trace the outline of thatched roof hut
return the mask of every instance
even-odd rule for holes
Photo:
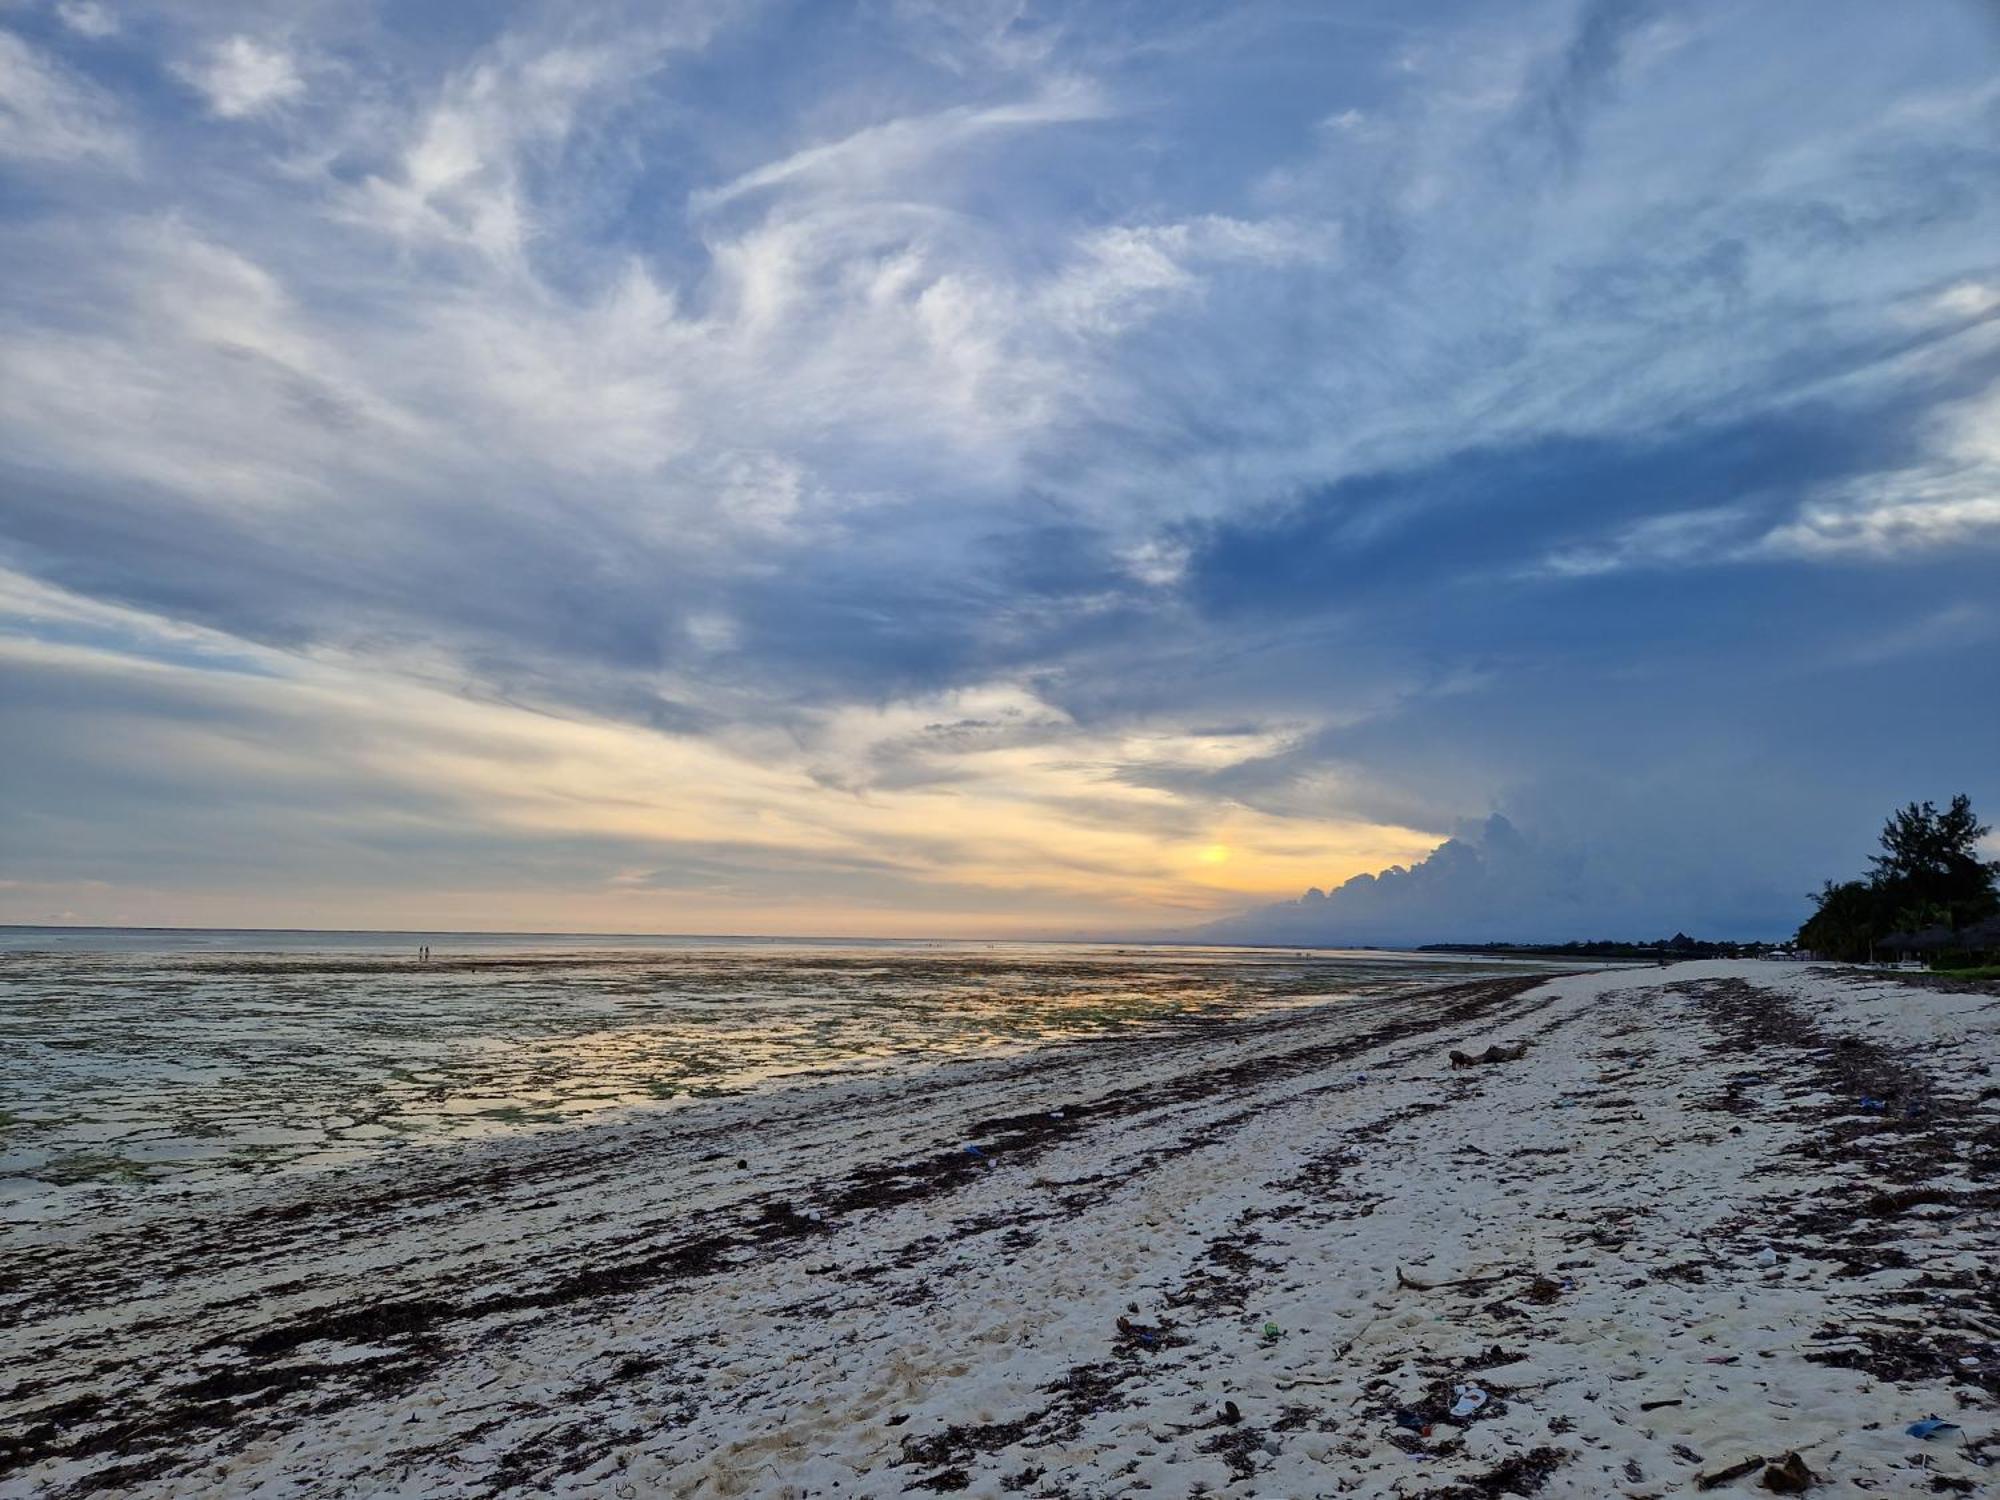
[[[1910,955],[1939,952],[1960,946],[1959,935],[1944,925],[1936,925],[1913,931],[1896,931],[1884,935],[1875,942],[1877,952]]]

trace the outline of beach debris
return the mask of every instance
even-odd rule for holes
[[[1452,1417],[1461,1419],[1469,1417],[1486,1405],[1490,1397],[1478,1384],[1467,1383],[1454,1388],[1455,1401],[1449,1412]]]
[[[1272,1341],[1282,1336],[1282,1329],[1275,1322],[1267,1320],[1262,1326],[1261,1333],[1265,1340]]]
[[[1061,1109],[1049,1110],[1048,1118],[1053,1121],[1062,1121],[1065,1117],[1065,1111]]]
[[[1684,1400],[1680,1398],[1668,1398],[1640,1403],[1639,1410],[1643,1412],[1647,1412],[1668,1407],[1678,1407],[1684,1405]]]
[[[1546,1276],[1537,1276],[1530,1284],[1524,1295],[1528,1301],[1541,1305],[1548,1305],[1558,1300],[1559,1296],[1572,1285],[1567,1278],[1561,1284]]]
[[[1126,1344],[1150,1349],[1161,1345],[1165,1326],[1157,1327],[1135,1322],[1122,1314],[1116,1320],[1116,1326],[1121,1339]]]
[[[1958,1424],[1943,1420],[1934,1414],[1909,1425],[1906,1429],[1908,1435],[1921,1439],[1927,1439],[1944,1432],[1959,1431]]]
[[[1880,1114],[1886,1111],[1886,1101],[1872,1096],[1862,1095],[1858,1105],[1860,1112]]]
[[[1765,1246],[1754,1258],[1757,1265],[1768,1267],[1777,1265],[1780,1258],[1778,1252],[1770,1246]]]
[[[1507,1280],[1507,1273],[1469,1277],[1433,1282],[1426,1282],[1406,1275],[1399,1266],[1394,1269],[1398,1288],[1420,1291],[1429,1291],[1453,1287],[1483,1287]]]
[[[962,1143],[961,1150],[963,1154],[978,1159],[985,1159],[985,1153],[973,1142]]]
[[[1756,1456],[1710,1473],[1698,1475],[1695,1481],[1696,1489],[1706,1491],[1730,1483],[1755,1471],[1766,1463],[1764,1457]]]
[[[1522,1041],[1510,1047],[1497,1044],[1489,1046],[1484,1052],[1477,1055],[1470,1054],[1458,1049],[1452,1049],[1448,1054],[1453,1067],[1460,1067],[1518,1061],[1524,1057],[1529,1043]]]
[[[1241,1421],[1241,1410],[1233,1400],[1228,1400],[1223,1403],[1219,1417],[1220,1421],[1226,1425],[1235,1425]]]
[[[1808,1467],[1796,1451],[1790,1451],[1781,1460],[1771,1463],[1766,1469],[1760,1481],[1762,1487],[1773,1492],[1789,1494],[1803,1494],[1817,1482],[1818,1476]]]
[[[737,1163],[738,1170],[748,1170],[749,1166],[747,1159],[739,1159]]]
[[[1432,1434],[1432,1424],[1418,1413],[1407,1409],[1399,1409],[1394,1414],[1393,1420],[1396,1426],[1413,1432],[1424,1438]]]

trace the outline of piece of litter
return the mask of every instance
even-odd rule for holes
[[[983,1158],[985,1154],[977,1145],[969,1142],[962,1145],[962,1153],[977,1158]]]
[[[1697,1475],[1695,1481],[1696,1489],[1706,1491],[1727,1484],[1754,1471],[1765,1463],[1762,1457],[1753,1457],[1717,1471]]]
[[[1282,1330],[1275,1322],[1267,1321],[1262,1325],[1262,1334],[1267,1339],[1275,1339],[1281,1336]]]
[[[1483,1407],[1489,1399],[1488,1394],[1477,1385],[1468,1383],[1454,1388],[1454,1392],[1456,1399],[1449,1414],[1455,1418],[1468,1417]]]
[[[1922,1439],[1928,1439],[1942,1432],[1959,1430],[1957,1424],[1945,1421],[1935,1416],[1931,1416],[1911,1424],[1906,1430],[1907,1434]]]
[[[1755,1259],[1756,1263],[1762,1266],[1772,1266],[1778,1264],[1779,1256],[1775,1249],[1767,1246],[1756,1255]]]
[[[1761,1479],[1761,1487],[1777,1493],[1804,1494],[1816,1484],[1818,1477],[1805,1464],[1796,1451],[1786,1453],[1783,1459],[1772,1463],[1765,1471]]]

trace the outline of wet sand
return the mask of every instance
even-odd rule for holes
[[[10,1231],[0,1494],[210,1495],[1092,1495],[1662,1496],[1794,1451],[1831,1496],[1982,1492],[2000,1446],[2000,997],[1847,972],[1750,962],[1483,981],[945,1063],[921,1077],[845,1077],[614,1123],[428,1151],[348,1172],[136,1209],[114,1221]],[[1447,1053],[1522,1041],[1521,1060],[1454,1068]],[[1924,1442],[1903,1429],[1933,1412],[1961,1428]],[[1761,1494],[1762,1463],[1716,1488]],[[1453,1419],[1468,1383],[1486,1399]]]

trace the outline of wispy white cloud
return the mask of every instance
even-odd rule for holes
[[[117,16],[99,0],[59,0],[55,10],[63,23],[77,34],[96,41],[117,34],[120,28]]]
[[[533,224],[521,185],[522,153],[539,145],[560,143],[569,133],[582,99],[618,72],[618,60],[606,49],[560,47],[520,57],[501,55],[468,68],[449,81],[399,152],[395,170],[371,177],[345,201],[355,220],[410,242],[433,240],[467,246],[500,261],[518,256]]]
[[[1755,518],[1741,506],[1723,506],[1650,517],[1627,527],[1604,542],[1558,549],[1542,563],[1547,572],[1557,577],[1584,577],[1642,567],[1668,567],[1711,562],[1740,540]]]
[[[1323,272],[1331,267],[1341,238],[1338,226],[1280,220],[1248,221],[1218,215],[1183,222],[1109,227],[1083,236],[1070,263],[1038,290],[1037,305],[1059,329],[1097,335],[1115,334],[1142,320],[1158,299],[1178,294],[1199,294],[1206,266],[1233,265],[1267,269],[1308,264]]]
[[[307,88],[292,55],[282,47],[237,34],[214,43],[199,59],[182,64],[178,70],[183,78],[205,98],[209,112],[222,119],[242,119],[263,114],[298,100]]]
[[[391,161],[336,198],[345,218],[415,246],[438,245],[471,249],[496,264],[516,268],[530,238],[560,227],[541,224],[526,178],[534,167],[558,159],[590,112],[629,102],[631,94],[672,56],[700,50],[724,21],[724,7],[690,4],[664,8],[633,25],[582,12],[568,24],[530,25],[503,34],[403,111],[405,118],[388,117],[395,138],[371,143]],[[379,133],[384,124],[371,114],[369,122]]]
[[[1806,507],[1797,518],[1772,529],[1753,549],[1759,555],[1813,559],[1842,558],[1882,560],[1962,547],[2000,548],[2000,494],[1989,489],[1986,494],[1969,496],[1950,493],[1931,500],[1908,495],[1887,503],[1866,501],[1844,506],[1819,502]]]
[[[94,86],[14,33],[0,29],[0,159],[56,164],[94,163],[126,167],[134,160],[134,145],[111,100]]]
[[[1113,111],[1101,89],[1087,78],[1054,79],[1032,97],[998,104],[957,106],[928,115],[896,118],[862,128],[839,139],[809,146],[718,186],[697,190],[689,199],[696,212],[712,211],[747,196],[782,187],[835,190],[850,193],[860,189],[895,192],[904,174],[988,136],[1106,118]]]

